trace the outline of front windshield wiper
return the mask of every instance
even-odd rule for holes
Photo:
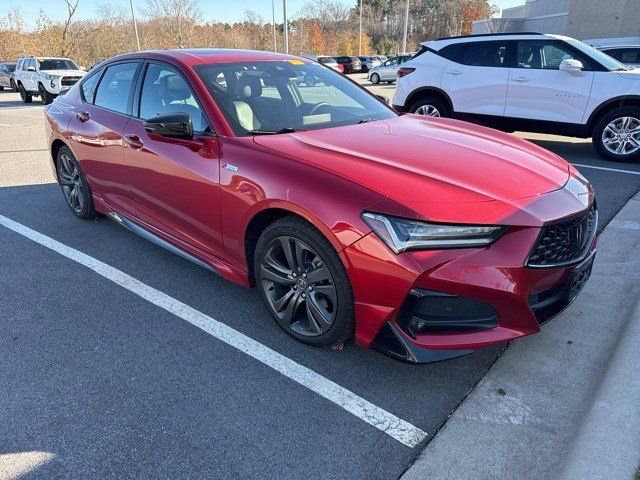
[[[263,130],[250,130],[246,133],[248,133],[252,135],[271,135],[288,133],[292,133],[300,131],[306,131],[306,129],[297,129],[290,127],[285,127],[277,131]]]

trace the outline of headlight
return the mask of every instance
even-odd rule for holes
[[[48,80],[55,80],[61,77],[57,76],[58,75],[47,75],[49,74],[45,75],[45,78]]]
[[[478,247],[490,245],[503,234],[507,227],[499,226],[484,226],[435,224],[364,211],[362,215],[363,220],[376,234],[386,244],[397,254],[409,250],[417,250]]]

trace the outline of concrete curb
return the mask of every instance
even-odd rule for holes
[[[583,292],[565,312],[544,326],[541,333],[512,343],[405,473],[401,480],[468,478],[510,480],[514,478],[563,479],[631,479],[640,459],[640,397],[639,393],[640,351],[637,347],[640,336],[640,310],[636,309],[640,290],[640,193],[622,208],[601,235],[593,276]]]

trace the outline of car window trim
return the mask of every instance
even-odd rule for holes
[[[135,86],[141,69],[142,61],[141,59],[123,59],[106,65],[102,69],[102,74],[96,86],[96,94],[108,68],[119,64],[130,63],[136,63],[138,64],[132,80],[134,87],[131,91],[127,100],[127,109],[125,113],[121,112],[101,106],[95,104],[95,93],[94,96],[93,103],[90,104],[96,108],[112,113],[128,117],[132,117],[131,113],[133,100],[133,94],[135,91]]]
[[[596,71],[608,71],[597,61],[581,52],[570,44],[558,39],[526,39],[516,40],[517,45],[514,56],[515,62],[512,68],[526,70],[558,71],[556,69],[530,68],[518,67],[517,57],[520,43],[525,42],[530,42],[548,44],[558,47],[569,52],[582,62],[584,67],[583,71],[587,72]]]
[[[88,102],[85,97],[84,92],[82,87],[85,82],[94,77],[97,76],[98,78],[94,91],[94,101],[95,99],[95,93],[97,92],[97,88],[100,82],[105,71],[105,68],[102,68],[98,70],[88,75],[87,75],[78,82],[79,88],[80,97],[82,102],[89,105],[93,105],[93,102]]]
[[[175,70],[183,79],[187,85],[199,108],[206,121],[208,127],[210,131],[209,132],[201,131],[194,131],[194,134],[201,135],[210,135],[217,136],[214,128],[203,105],[191,84],[182,71],[175,65],[169,62],[155,59],[145,59],[137,82],[135,88],[131,117],[144,121],[140,116],[141,94],[148,68],[150,64],[156,64],[169,67]]]

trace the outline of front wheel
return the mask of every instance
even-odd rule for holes
[[[16,84],[12,78],[10,81],[10,85],[13,92],[18,92],[18,88]]]
[[[40,96],[41,99],[44,104],[47,105],[51,104],[55,98],[55,95],[47,91],[43,85],[39,84],[38,88]]]
[[[279,220],[267,227],[257,242],[253,265],[256,282],[271,315],[282,329],[297,340],[316,346],[335,345],[353,337],[355,327],[353,295],[347,273],[339,257],[328,240],[310,224],[298,217],[290,216]]]
[[[410,107],[410,112],[419,115],[434,117],[444,117],[448,116],[448,112],[444,103],[439,99],[435,97],[427,97],[419,100]]]
[[[20,83],[18,86],[19,91],[21,98],[24,103],[31,103],[32,101],[32,95],[26,91],[26,90],[22,84]]]
[[[380,82],[380,76],[376,73],[375,73],[371,75],[370,80],[372,84],[379,84]]]
[[[614,110],[604,115],[595,126],[592,139],[594,147],[600,156],[609,160],[623,162],[631,162],[640,160],[640,108],[636,107],[622,107]]]
[[[94,206],[91,189],[84,176],[77,161],[68,147],[64,146],[58,151],[56,164],[58,179],[64,197],[71,211],[79,218],[86,220],[90,220],[95,218],[99,215]]]

